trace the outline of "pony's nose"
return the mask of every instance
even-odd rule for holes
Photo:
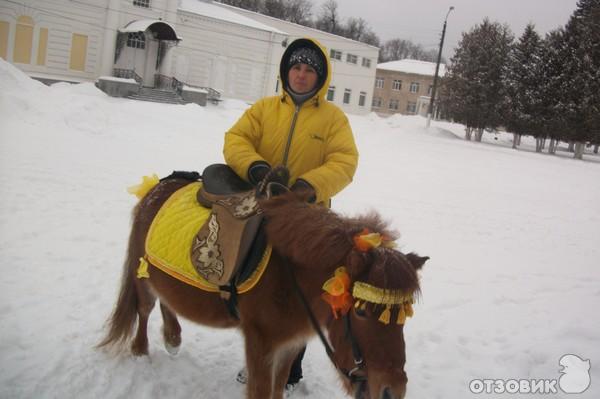
[[[380,397],[380,399],[403,399],[405,395],[405,391],[404,389],[400,392],[393,393],[395,392],[389,387],[385,387],[382,391]]]

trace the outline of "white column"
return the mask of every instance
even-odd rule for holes
[[[166,46],[161,65],[159,73],[165,76],[173,77],[173,56],[174,46]],[[169,23],[177,31],[177,18],[178,0],[168,0],[165,14],[163,20]]]
[[[106,15],[106,19],[102,47],[101,69],[100,74],[104,76],[112,76],[112,71],[114,63],[114,57],[116,46],[117,35],[119,26],[119,16],[120,0],[108,0],[108,9]]]

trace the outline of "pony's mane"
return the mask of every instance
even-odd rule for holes
[[[376,211],[356,217],[344,217],[325,207],[307,203],[293,193],[289,192],[260,202],[267,221],[266,228],[268,238],[274,249],[300,267],[334,267],[346,265],[353,278],[373,284],[385,289],[403,289],[411,292],[418,290],[418,281],[415,268],[410,267],[410,261],[399,251],[386,248],[377,248],[365,253],[354,250],[353,237],[365,229],[382,234],[395,241],[400,234],[391,230]]]

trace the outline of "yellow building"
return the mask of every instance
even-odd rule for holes
[[[436,63],[407,59],[378,64],[377,67],[372,106],[372,111],[384,115],[389,115],[398,113],[406,115],[427,115],[433,83]],[[441,63],[438,74],[440,79],[445,73],[445,65]]]

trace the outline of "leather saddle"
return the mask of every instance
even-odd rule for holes
[[[197,195],[198,202],[203,206],[212,209],[208,220],[196,235],[192,243],[191,254],[192,263],[197,271],[208,281],[219,286],[222,297],[227,300],[235,293],[235,286],[240,284],[250,277],[261,259],[267,244],[266,237],[262,228],[263,220],[262,213],[256,200],[255,189],[251,184],[243,180],[226,164],[214,164],[207,167],[202,174],[203,184]]]

